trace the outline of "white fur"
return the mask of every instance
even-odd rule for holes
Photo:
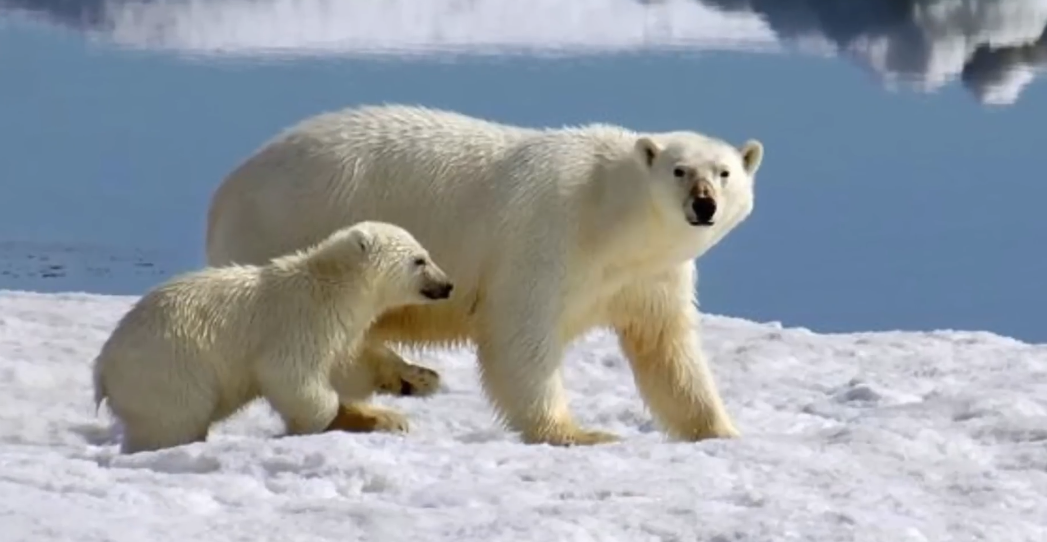
[[[379,314],[389,308],[433,301],[424,295],[449,281],[409,232],[390,224],[363,222],[335,232],[314,246],[278,257],[263,265],[235,265],[207,268],[175,277],[145,294],[120,321],[95,360],[94,377],[96,407],[104,398],[124,427],[123,451],[130,453],[205,440],[209,427],[261,396],[281,415],[290,434],[315,433],[330,427],[343,400],[359,411],[384,417],[386,429],[404,429],[401,415],[362,404],[374,392],[376,376],[366,363],[356,363],[354,355],[361,337]]]
[[[738,434],[725,410],[708,369],[697,335],[693,260],[706,252],[752,212],[753,178],[762,161],[763,145],[753,140],[738,148],[718,139],[692,132],[638,133],[609,124],[546,130],[514,127],[446,111],[393,105],[352,108],[308,118],[263,146],[226,178],[213,197],[208,217],[207,252],[209,263],[256,262],[315,241],[339,226],[359,220],[384,220],[410,229],[438,260],[458,287],[449,303],[393,310],[380,317],[365,339],[372,349],[387,349],[386,341],[420,345],[470,341],[477,345],[484,388],[498,415],[529,442],[588,444],[615,439],[611,434],[578,428],[569,414],[560,376],[562,352],[570,340],[598,325],[617,330],[645,401],[670,434],[687,440]],[[713,226],[691,226],[690,197],[701,189],[719,203]],[[676,166],[691,168],[685,180],[672,175]]]

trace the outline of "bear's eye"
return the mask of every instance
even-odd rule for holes
[[[426,261],[425,258],[420,257],[413,259],[413,265],[417,267],[422,267],[426,265]]]
[[[730,174],[729,170],[722,170],[719,175],[721,179],[726,180],[729,178]]]
[[[686,176],[687,172],[685,168],[680,167],[676,167],[673,171],[673,175],[677,178],[683,178]]]

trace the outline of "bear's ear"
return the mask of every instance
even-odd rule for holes
[[[662,149],[655,141],[648,137],[640,137],[635,144],[635,150],[640,158],[647,167],[651,167]]]
[[[751,139],[744,143],[740,149],[740,153],[742,158],[743,166],[750,177],[754,175],[760,167],[762,162],[764,151],[763,145],[759,140]]]

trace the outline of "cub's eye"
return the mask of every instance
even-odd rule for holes
[[[680,167],[676,167],[673,171],[673,175],[677,178],[683,178],[685,177],[687,172],[684,168]]]
[[[730,174],[729,170],[722,170],[719,175],[721,179],[726,180],[729,178]]]
[[[422,267],[426,265],[426,261],[425,258],[420,257],[413,259],[413,265],[417,267]]]

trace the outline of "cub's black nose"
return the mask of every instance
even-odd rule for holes
[[[435,300],[448,299],[454,287],[452,283],[442,283],[430,286],[422,290],[422,294],[429,299]]]
[[[694,220],[693,225],[712,225],[714,216],[716,212],[717,208],[716,200],[711,197],[698,197],[693,200],[692,204],[692,208],[694,215]]]

